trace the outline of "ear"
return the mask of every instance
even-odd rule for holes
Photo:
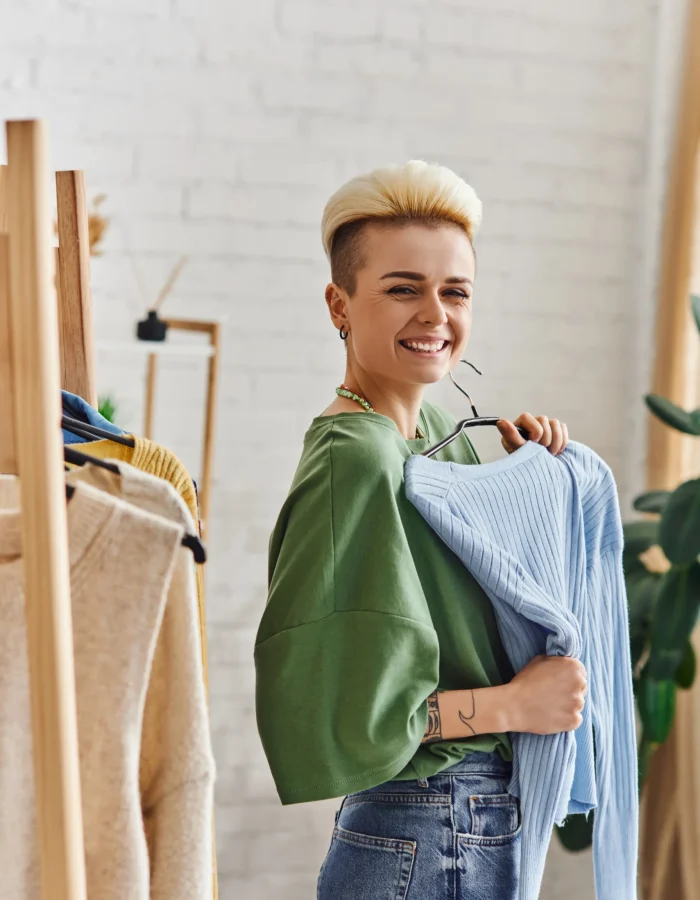
[[[326,288],[325,293],[325,297],[329,310],[331,318],[336,328],[340,329],[342,325],[349,326],[349,321],[347,315],[347,304],[348,298],[346,292],[337,285],[333,283],[329,283]]]

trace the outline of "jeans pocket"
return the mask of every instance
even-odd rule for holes
[[[476,795],[469,798],[471,817],[471,833],[456,835],[457,876],[457,900],[492,900],[497,897],[501,900],[517,900],[519,891],[522,826],[520,801],[511,794],[496,794]]]
[[[417,844],[413,841],[376,837],[346,830],[335,826],[330,847],[320,872],[317,890],[317,900],[406,900]]]
[[[501,842],[506,843],[512,841],[518,836],[521,827],[520,804],[518,798],[509,793],[473,795],[469,797],[469,804],[471,824],[470,833],[464,837],[474,838],[477,843],[481,839],[487,839],[487,843]]]

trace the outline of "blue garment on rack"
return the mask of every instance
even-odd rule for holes
[[[65,414],[73,418],[100,428],[116,435],[122,435],[126,432],[108,420],[83,399],[79,396],[63,390],[62,395],[62,407]],[[66,429],[62,429],[63,444],[89,443],[90,439],[76,435]],[[91,440],[99,440],[98,437]]]
[[[638,844],[637,752],[627,603],[622,564],[623,534],[615,480],[608,465],[590,448],[571,440],[559,456],[530,440],[507,457],[482,465],[463,465],[415,455],[405,463],[405,487],[408,498],[483,587],[493,604],[504,646],[516,673],[538,654],[577,657],[586,667],[589,689],[578,730],[550,735],[513,732],[513,773],[509,791],[520,799],[523,817],[520,900],[535,900],[538,895],[554,824],[561,824],[567,815],[595,810],[593,837],[594,874],[597,900],[635,900]]]

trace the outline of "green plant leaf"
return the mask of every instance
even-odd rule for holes
[[[98,406],[98,412],[107,420],[114,424],[117,410],[117,405],[113,398],[109,396],[99,397]]]
[[[691,307],[698,331],[700,331],[700,296],[691,294],[690,298],[691,302]]]
[[[700,435],[700,423],[689,413],[667,399],[654,394],[647,394],[644,399],[647,405],[653,414],[662,421],[676,430],[693,435]]]
[[[645,781],[648,770],[648,766],[656,746],[649,740],[643,731],[638,750],[638,791],[640,796]]]
[[[626,555],[636,557],[653,545],[659,543],[659,520],[645,520],[623,524],[624,546],[624,551]]]
[[[587,818],[585,814],[570,815],[562,826],[556,826],[557,835],[563,847],[571,852],[580,852],[591,846],[593,829],[594,811],[590,811]]]
[[[696,655],[690,639],[686,644],[683,657],[680,665],[675,674],[675,681],[678,687],[685,689],[690,688],[694,682],[696,674]]]
[[[650,629],[651,642],[649,659],[645,667],[652,678],[659,681],[672,679],[683,659],[686,644],[696,624],[700,602],[700,565],[694,562],[692,565],[674,566],[664,574],[655,606]]]
[[[671,494],[671,491],[661,490],[656,491],[649,491],[638,496],[633,503],[634,509],[642,512],[657,513],[661,513],[667,501]]]
[[[663,743],[670,732],[675,712],[676,684],[670,679],[656,680],[647,673],[646,665],[637,685],[637,703],[644,730],[645,739],[649,742],[656,743]]]
[[[700,478],[683,482],[671,495],[664,509],[660,523],[659,536],[661,547],[669,561],[680,564],[693,562],[700,553]]]
[[[625,579],[628,604],[630,634],[634,636],[648,631],[657,601],[662,581],[664,576],[660,573],[648,572],[640,562],[640,569],[627,574]]]

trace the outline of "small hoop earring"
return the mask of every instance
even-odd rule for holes
[[[346,326],[341,326],[339,333],[341,340],[345,341],[347,338],[349,333],[349,329],[345,330],[345,332],[343,332],[343,328]]]

